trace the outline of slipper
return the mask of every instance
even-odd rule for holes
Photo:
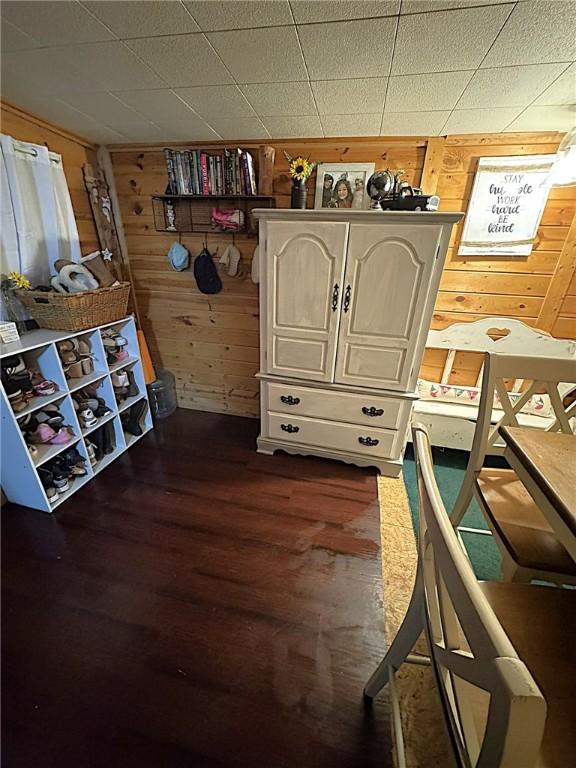
[[[97,280],[87,268],[81,265],[63,260],[58,260],[55,264],[56,269],[59,263],[66,262],[59,270],[59,279],[61,284],[71,293],[75,293],[94,290],[98,289],[100,286]]]
[[[40,383],[34,386],[34,391],[36,395],[41,396],[49,396],[56,393],[59,389],[58,385],[54,382],[50,380],[45,380]]]
[[[66,426],[62,426],[59,430],[49,441],[51,445],[63,445],[71,441],[75,436],[70,427]],[[39,429],[43,426],[45,425],[40,425]]]
[[[228,275],[232,277],[236,276],[241,257],[240,251],[233,245],[228,245],[220,258],[219,263],[225,265]]]
[[[58,435],[51,426],[45,423],[40,423],[35,431],[27,435],[27,442],[38,444],[45,444],[50,442]]]

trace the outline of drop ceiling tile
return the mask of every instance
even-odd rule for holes
[[[457,104],[458,109],[497,107],[527,106],[566,69],[566,64],[557,64],[553,63],[477,70]]]
[[[95,124],[95,121],[89,116],[73,108],[67,104],[56,98],[28,94],[23,96],[16,102],[18,106],[64,128],[82,135],[86,129]]]
[[[244,29],[292,24],[292,18],[287,0],[221,0],[209,2],[205,0],[191,1],[184,2],[190,12],[204,31]]]
[[[400,6],[400,0],[357,0],[291,0],[291,5],[296,23],[300,24],[369,18],[397,14]]]
[[[536,2],[530,0],[517,4],[499,36],[482,64],[483,68],[498,66],[552,62],[568,62],[576,59],[576,3],[554,0],[540,0]]]
[[[423,111],[419,112],[414,112],[384,113],[380,133],[385,136],[388,135],[439,135],[444,125],[450,114],[450,111]]]
[[[419,75],[394,76],[390,78],[385,109],[390,112],[451,110],[456,104],[473,74],[473,70],[472,71],[448,72]]]
[[[283,83],[263,83],[240,85],[241,89],[257,114],[261,116],[276,116],[300,114],[313,114],[316,110],[314,100],[309,82],[285,82]]]
[[[93,79],[86,83],[83,77],[71,67],[69,59],[66,55],[62,56],[62,50],[68,49],[54,48],[43,48],[33,50],[13,52],[2,52],[2,62],[1,72],[3,93],[8,87],[12,92],[33,93],[45,96],[64,95],[70,90],[76,90],[90,85],[92,90],[97,89],[97,84]]]
[[[94,143],[106,145],[108,144],[125,143],[129,141],[127,137],[120,133],[98,123],[94,123],[93,126],[82,131],[82,136],[87,139],[94,142]]]
[[[143,120],[143,116],[135,110],[125,104],[113,94],[106,92],[70,92],[62,99],[65,103],[89,116],[100,123],[117,126],[134,124]]]
[[[385,76],[389,74],[391,55],[393,48],[397,17],[298,26],[298,31],[306,63],[311,80],[322,80]]]
[[[226,86],[196,87],[176,90],[176,93],[200,115],[210,123],[212,119],[221,118],[230,118],[255,117],[255,113],[238,87],[233,85]]]
[[[173,0],[146,0],[145,4],[136,9],[132,2],[120,2],[116,0],[100,0],[83,3],[87,8],[105,24],[120,38],[127,38],[166,35],[167,34],[190,33],[199,31],[199,27],[182,4]]]
[[[12,1],[2,2],[1,9],[2,18],[10,22],[43,45],[54,46],[67,44],[93,42],[114,39],[114,35],[77,2],[61,2],[53,0],[30,2]]]
[[[474,69],[479,65],[498,34],[508,15],[512,6],[508,4],[423,14],[409,15],[400,17],[391,74],[406,74]]]
[[[194,120],[202,122],[200,118],[170,89],[155,89],[153,90],[123,91],[114,93],[122,102],[136,111],[148,120],[156,123],[173,124],[185,123]]]
[[[360,114],[322,115],[321,122],[325,136],[346,137],[355,136],[378,136],[379,134],[382,117],[381,113],[375,114]]]
[[[199,118],[195,120],[185,123],[177,123],[179,124],[159,122],[158,125],[162,132],[162,142],[167,143],[173,142],[210,141],[218,140],[221,137],[212,128]]]
[[[115,41],[82,46],[72,46],[58,49],[63,61],[67,61],[72,72],[77,71],[87,82],[93,77],[100,85],[99,90],[145,89],[159,87],[164,84],[160,77],[145,63],[141,61],[123,42]],[[79,86],[76,90],[82,90]],[[161,40],[168,38],[157,38]]]
[[[576,104],[571,105],[553,106],[530,106],[517,117],[511,124],[506,127],[505,131],[567,131],[573,128],[576,124]]]
[[[1,51],[4,53],[14,51],[26,50],[38,47],[40,44],[30,36],[23,32],[6,20],[2,19],[1,28]]]
[[[223,139],[250,139],[269,138],[268,132],[258,117],[251,118],[241,118],[237,119],[227,118],[219,118],[210,122],[211,127],[214,128]]]
[[[196,85],[214,85],[231,83],[232,79],[206,39],[202,34],[190,35],[155,37],[127,41],[127,45],[144,61],[164,79],[166,85],[173,87],[182,87]]]
[[[162,141],[165,134],[161,128],[153,122],[145,121],[132,124],[119,126],[112,124],[105,126],[125,136],[132,141],[137,142]]]
[[[315,81],[311,83],[318,110],[321,115],[365,114],[382,113],[386,92],[387,78],[366,78],[362,79]]]
[[[533,105],[566,105],[576,103],[576,63],[568,67],[535,101]]]
[[[443,129],[443,133],[448,134],[471,133],[498,132],[503,131],[506,127],[522,110],[516,107],[510,108],[457,110],[453,111]]]
[[[270,28],[207,33],[208,38],[234,77],[237,82],[249,83],[293,81],[307,79],[306,70],[304,65],[295,27],[274,27]]]
[[[323,133],[320,120],[315,114],[310,116],[288,117],[264,117],[262,120],[269,133],[272,138],[281,138],[296,137],[301,138],[322,137]]]
[[[483,5],[510,3],[510,0],[403,0],[401,10],[402,14],[427,12],[431,11],[464,8]]]

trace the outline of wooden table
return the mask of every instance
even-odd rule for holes
[[[504,427],[498,430],[506,444],[504,456],[548,520],[556,535],[569,553],[576,561],[576,435],[549,432],[523,427]]]

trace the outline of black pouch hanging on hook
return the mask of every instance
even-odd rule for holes
[[[204,247],[200,253],[194,260],[194,274],[199,290],[205,294],[214,294],[222,291],[222,283],[212,256],[207,247]]]

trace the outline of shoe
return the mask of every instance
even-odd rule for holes
[[[75,436],[71,428],[67,426],[63,426],[54,436],[53,438],[49,440],[50,444],[55,445],[62,445],[66,444],[72,440]]]
[[[38,456],[38,450],[36,446],[32,444],[27,446],[28,447],[28,451],[31,457],[34,459]]]
[[[79,416],[80,422],[82,427],[87,428],[92,427],[98,423],[98,420],[91,408],[86,407],[79,411]]]
[[[145,412],[146,404],[146,400],[142,399],[136,403],[130,408],[128,410],[124,429],[134,436],[139,436],[143,434],[142,428],[140,425],[140,419]]]
[[[67,378],[81,378],[85,375],[83,371],[82,361],[78,360],[77,361],[63,368]]]
[[[58,410],[54,411],[52,410],[43,410],[35,412],[34,417],[39,424],[45,423],[54,429],[59,429],[63,424],[64,418]]]
[[[224,230],[239,230],[243,228],[245,219],[243,211],[238,209],[232,210],[221,210],[213,207],[211,215],[211,222],[214,227]]]
[[[26,438],[27,442],[34,444],[46,444],[51,442],[55,438],[57,434],[51,426],[45,423],[40,423],[34,432],[28,432]]]
[[[43,467],[37,469],[39,478],[44,489],[50,505],[54,503],[58,497],[58,493],[54,485],[54,477],[52,472]]]
[[[115,433],[112,421],[108,421],[102,428],[103,436],[103,451],[105,455],[111,454],[115,449]]]
[[[27,402],[23,395],[22,391],[19,389],[14,392],[8,395],[8,399],[13,411],[16,413],[19,413],[27,407]]]
[[[59,389],[58,385],[54,382],[50,380],[43,380],[38,383],[33,384],[34,392],[38,396],[49,396],[56,393]]]
[[[69,490],[70,486],[69,482],[69,478],[65,476],[54,476],[54,486],[58,494],[63,494]]]
[[[82,370],[83,374],[86,375],[90,374],[94,372],[94,366],[92,358],[82,358],[81,362]]]
[[[139,390],[135,380],[133,369],[129,369],[125,372],[128,379],[128,388],[126,394],[128,398],[137,396],[139,394]]]
[[[96,465],[98,460],[96,457],[96,446],[91,442],[87,442],[86,447],[88,459],[92,467]]]

